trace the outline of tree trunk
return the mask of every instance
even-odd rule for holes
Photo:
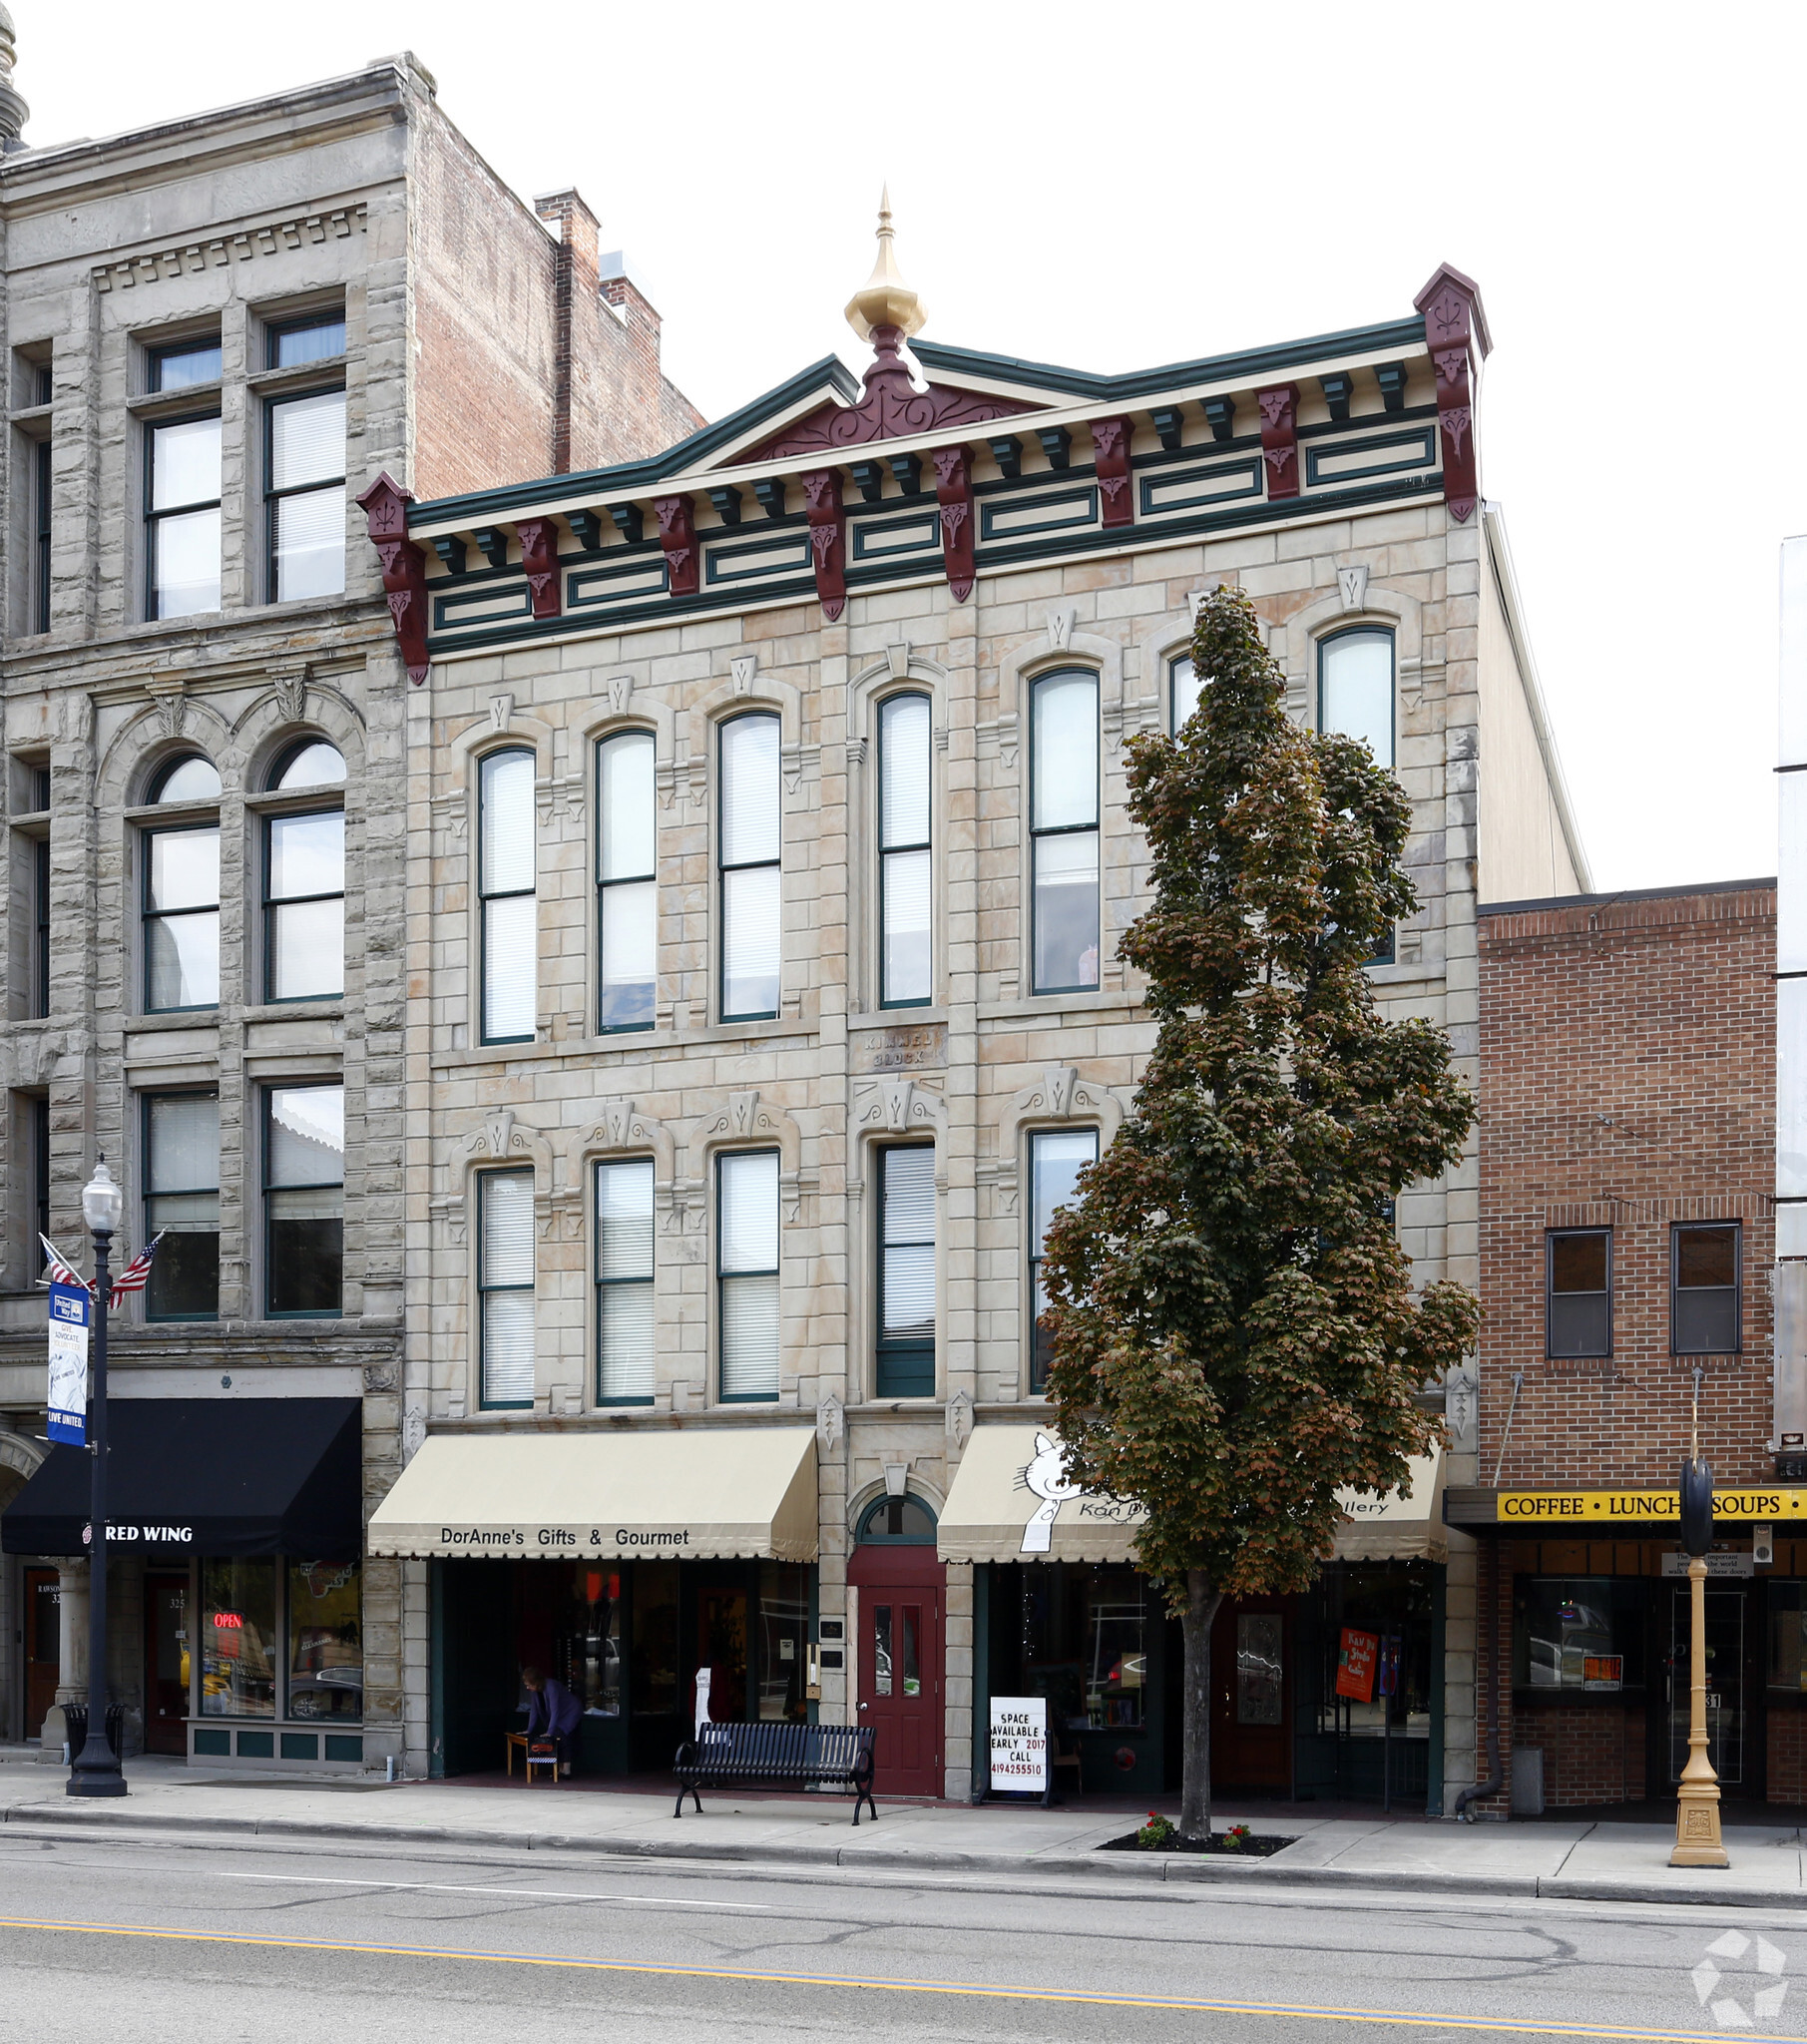
[[[1186,1605],[1181,1617],[1184,1651],[1182,1718],[1182,1793],[1178,1830],[1183,1838],[1208,1838],[1210,1834],[1210,1750],[1211,1702],[1210,1635],[1223,1594],[1211,1588],[1206,1571],[1194,1567],[1186,1572]]]

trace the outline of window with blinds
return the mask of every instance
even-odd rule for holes
[[[881,1006],[894,1007],[931,1004],[933,998],[932,905],[931,703],[924,695],[908,695],[889,698],[879,709],[880,858]]]
[[[935,1389],[936,1278],[935,1265],[935,1151],[928,1147],[886,1149],[879,1153],[879,1264],[876,1392],[879,1397],[932,1396]]]
[[[720,1396],[723,1402],[774,1399],[779,1389],[778,1153],[770,1151],[725,1153],[717,1159],[717,1267],[720,1374]]]
[[[342,593],[345,580],[345,536],[346,398],[341,387],[271,401],[266,407],[267,435],[265,479],[269,601],[282,602]]]
[[[653,1402],[656,1379],[654,1297],[654,1164],[649,1158],[599,1164],[596,1171],[596,1258],[599,1403],[609,1405],[647,1405]]]
[[[145,1241],[162,1236],[145,1293],[146,1318],[152,1321],[218,1318],[220,1278],[220,1119],[218,1094],[210,1093],[148,1095],[144,1102]]]
[[[779,1013],[781,904],[780,726],[777,716],[752,713],[720,726],[719,869],[721,914],[721,1017],[722,1021],[773,1019]]]
[[[657,963],[657,910],[655,814],[655,743],[651,733],[631,732],[606,738],[599,744],[597,758],[598,809],[599,1029],[604,1032],[651,1029],[655,1020]]]
[[[1090,1128],[1077,1130],[1037,1131],[1030,1136],[1031,1210],[1030,1279],[1034,1312],[1031,1363],[1031,1392],[1045,1389],[1053,1345],[1044,1323],[1048,1302],[1042,1272],[1043,1252],[1047,1231],[1056,1212],[1077,1198],[1077,1177],[1098,1157],[1098,1131]]]
[[[535,1261],[533,1172],[529,1169],[481,1174],[478,1179],[478,1285],[481,1404],[485,1407],[532,1407],[534,1391],[534,1294]]]
[[[222,591],[222,421],[217,407],[210,415],[159,423],[147,428],[146,465],[147,583],[146,614],[149,619],[166,619],[219,611]]]
[[[1038,993],[1090,990],[1100,985],[1099,682],[1093,672],[1069,670],[1043,676],[1033,684],[1031,711],[1031,813],[1033,990]]]
[[[344,1087],[335,1084],[268,1087],[264,1095],[265,1299],[270,1317],[322,1317],[338,1315],[342,1309],[343,1253]]]
[[[480,765],[478,853],[481,932],[480,1033],[484,1043],[530,1041],[535,1033],[537,1006],[537,932],[534,780],[536,756],[528,749],[512,749],[486,755]]]

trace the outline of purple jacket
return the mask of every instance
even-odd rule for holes
[[[528,1711],[526,1731],[529,1737],[568,1739],[575,1735],[582,1717],[582,1710],[578,1701],[565,1686],[549,1676],[539,1691],[528,1691]]]

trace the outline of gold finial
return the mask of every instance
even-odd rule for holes
[[[876,328],[889,326],[905,337],[918,332],[926,322],[926,311],[916,291],[908,285],[897,268],[894,254],[894,232],[887,187],[882,191],[877,232],[878,253],[871,276],[845,307],[845,317],[862,340],[871,339]]]

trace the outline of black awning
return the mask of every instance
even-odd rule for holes
[[[348,1561],[361,1553],[361,1406],[356,1398],[162,1399],[121,1397],[109,1404],[109,1538],[113,1553],[287,1556]],[[86,1552],[92,1460],[85,1448],[57,1445],[0,1518],[0,1551],[13,1554],[80,1556]]]

